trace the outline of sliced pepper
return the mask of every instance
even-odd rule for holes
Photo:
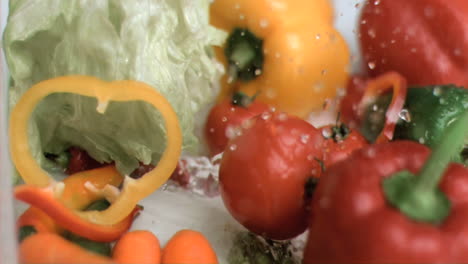
[[[255,0],[217,0],[212,3],[210,13],[211,24],[230,33],[229,37],[224,47],[215,47],[217,57],[224,65],[228,74],[222,78],[222,90],[219,97],[220,101],[230,97],[235,91],[240,91],[252,96],[258,93],[258,100],[294,115],[305,118],[311,111],[321,109],[326,99],[334,97],[338,89],[344,87],[348,77],[347,69],[350,57],[347,45],[338,31],[333,28],[333,10],[328,0],[309,1],[305,0]]]
[[[12,159],[19,173],[26,183],[44,187],[53,185],[55,181],[41,168],[32,155],[28,142],[28,129],[29,119],[38,103],[47,96],[54,93],[72,93],[84,96],[96,98],[98,102],[96,110],[100,113],[104,113],[109,102],[114,101],[126,102],[131,101],[143,101],[158,109],[165,121],[167,141],[167,146],[156,168],[137,180],[126,177],[124,181],[121,193],[108,209],[101,211],[74,211],[90,224],[105,225],[112,225],[118,223],[131,214],[138,202],[152,193],[168,179],[176,166],[181,152],[182,138],[177,117],[169,102],[153,88],[143,83],[135,81],[126,81],[106,82],[93,77],[83,76],[64,76],[41,82],[33,86],[23,95],[11,113],[9,129],[11,152]]]
[[[29,204],[39,209],[45,213],[51,218],[60,226],[73,233],[97,242],[109,242],[117,240],[120,236],[130,228],[134,218],[141,209],[141,206],[135,206],[129,214],[121,221],[113,225],[101,225],[90,222],[78,216],[71,210],[65,206],[58,200],[55,197],[53,187],[42,188],[31,185],[26,184],[15,187],[14,193],[15,198],[21,201]]]

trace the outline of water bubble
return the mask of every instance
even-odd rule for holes
[[[377,104],[373,104],[375,105],[372,105],[372,109],[373,111],[377,111],[379,109]]]
[[[264,112],[261,114],[261,118],[264,120],[267,120],[271,118],[271,113],[269,112]]]
[[[376,151],[372,146],[370,149],[369,147],[365,154],[368,156],[366,157],[373,158],[376,156]]]
[[[320,34],[316,34],[315,38],[318,40],[322,37],[321,36]]]
[[[241,14],[240,14],[239,18],[240,20],[244,20],[245,19],[245,15]]]
[[[214,128],[210,128],[209,131],[210,133],[214,133],[215,131],[215,129]]]
[[[225,117],[222,117],[221,121],[223,122],[227,122],[228,121],[227,117],[223,116]]]
[[[236,108],[235,107],[231,107],[230,110],[231,112],[235,112],[236,110]]]
[[[269,110],[271,111],[269,112],[274,112],[272,113],[276,112],[276,107],[272,106],[271,106]]]
[[[229,146],[229,148],[231,151],[235,151],[237,149],[237,145],[233,144]]]
[[[380,0],[375,0],[374,3],[374,5],[379,5],[380,4]]]
[[[268,27],[269,23],[270,22],[266,19],[261,19],[260,22],[260,27],[264,28]]]
[[[279,115],[278,113],[277,119],[280,121],[286,121],[288,119],[288,115],[285,113],[280,113]]]
[[[236,137],[236,128],[234,126],[230,125],[226,127],[225,134],[226,138],[231,139],[232,139]]]
[[[361,21],[361,24],[366,24],[367,23],[367,19],[366,21],[365,19]]]
[[[307,144],[309,140],[310,136],[311,135],[304,134],[300,136],[300,141],[305,144]]]
[[[406,122],[411,122],[411,117],[410,113],[407,109],[403,109],[399,112],[398,116],[401,117],[399,118]]]
[[[376,64],[375,62],[374,62],[369,62],[368,65],[369,69],[373,70],[374,68],[375,70]]]
[[[325,138],[330,138],[332,136],[332,132],[330,128],[325,128],[320,132],[322,132],[322,136]]]
[[[324,84],[322,82],[318,82],[314,84],[313,88],[315,92],[321,92],[323,89],[324,88]]]
[[[245,31],[242,31],[241,34],[241,36],[245,36]]]
[[[420,144],[424,144],[425,143],[425,139],[422,137],[421,136],[418,140],[418,141]]]
[[[367,33],[368,33],[368,34],[371,38],[375,38],[376,37],[376,33],[375,29],[371,28],[373,29],[369,29]]]
[[[442,94],[442,90],[441,87],[437,86],[433,89],[433,95],[435,96],[439,96]]]
[[[256,69],[254,73],[256,77],[257,76],[258,76],[262,74],[262,70],[260,69]]]
[[[337,90],[337,97],[341,98],[342,97],[346,96],[347,91],[346,88],[342,87],[339,87]]]
[[[440,104],[445,105],[447,102],[448,101],[444,98],[440,98],[439,101]]]
[[[270,88],[266,89],[266,94],[265,92],[266,97],[272,99],[276,97],[276,91],[274,89]]]
[[[389,42],[392,44],[396,43],[396,41],[397,40],[393,39]]]
[[[314,156],[311,154],[310,153],[307,157],[308,162],[309,161],[313,161],[314,160]]]

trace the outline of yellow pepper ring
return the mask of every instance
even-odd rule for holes
[[[134,207],[139,201],[148,196],[163,184],[170,176],[176,167],[181,152],[182,140],[182,135],[177,116],[170,104],[163,96],[150,86],[138,81],[126,81],[106,82],[93,77],[83,76],[66,76],[40,82],[29,89],[21,98],[11,113],[9,131],[11,143],[10,147],[12,159],[19,173],[26,183],[45,187],[55,182],[48,173],[44,171],[36,161],[31,153],[28,138],[28,130],[29,120],[37,104],[47,96],[53,93],[70,93],[97,98],[98,102],[97,110],[102,114],[109,101],[144,101],[158,109],[164,119],[167,138],[167,146],[155,169],[136,180],[126,177],[124,181],[124,187],[119,197],[109,208],[103,211],[74,211],[80,216],[93,223],[105,225],[112,225],[118,223],[131,213]]]

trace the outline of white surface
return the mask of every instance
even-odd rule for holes
[[[135,222],[132,229],[149,229],[157,235],[163,244],[177,231],[184,228],[199,230],[205,234],[214,246],[221,260],[225,260],[232,238],[232,230],[237,230],[241,228],[226,211],[220,199],[213,199],[203,198],[186,193],[159,191],[143,201],[145,209]],[[14,264],[16,261],[15,250],[13,241],[15,241],[11,189],[11,178],[12,169],[8,154],[7,125],[7,73],[2,51],[2,77],[0,85],[0,166],[0,263]],[[333,0],[336,12],[335,16],[336,22],[336,27],[340,30],[347,41],[353,55],[352,62],[352,73],[361,72],[361,62],[359,58],[357,39],[355,33],[356,21],[359,9],[356,5],[361,7],[364,0]],[[7,0],[1,0],[1,32],[3,32],[7,15]]]

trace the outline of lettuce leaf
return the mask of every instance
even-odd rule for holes
[[[183,132],[183,146],[185,151],[195,152],[199,144],[194,132],[196,115],[204,105],[212,101],[217,91],[216,84],[223,70],[213,57],[211,46],[222,44],[226,37],[225,33],[209,25],[209,0],[10,0],[8,21],[3,36],[3,45],[10,74],[9,104],[12,108],[22,95],[35,83],[58,76],[76,74],[94,76],[108,81],[129,79],[146,82],[163,94],[176,110]],[[37,160],[45,167],[50,166],[43,153],[59,154],[72,145],[84,148],[95,159],[102,162],[114,161],[121,172],[127,174],[137,167],[139,162],[155,164],[164,149],[165,141],[163,124],[158,112],[143,103],[115,103],[104,116],[94,112],[95,100],[74,95],[58,94],[47,98],[39,105],[31,122],[30,143]]]

